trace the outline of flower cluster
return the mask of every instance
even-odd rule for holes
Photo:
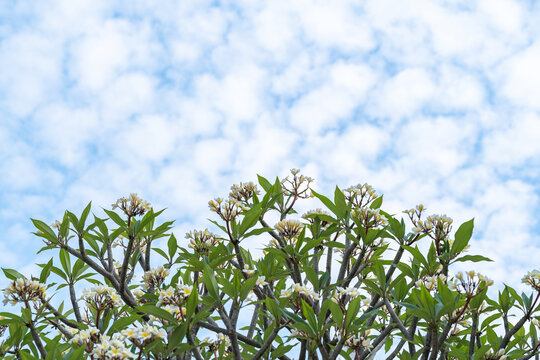
[[[196,253],[201,254],[205,254],[207,255],[210,249],[223,240],[206,229],[203,231],[198,231],[194,230],[186,233],[185,238],[190,241],[188,246],[193,249]]]
[[[540,291],[540,270],[535,270],[528,272],[522,279],[522,283],[528,284],[529,285],[533,287],[536,291]]]
[[[234,184],[231,188],[231,192],[229,194],[229,198],[236,201],[246,203],[252,198],[254,194],[259,194],[259,192],[256,185],[252,182],[242,183],[238,184]]]
[[[114,334],[112,339],[105,335],[103,335],[100,342],[96,343],[91,353],[92,359],[109,360],[119,360],[136,358],[137,356],[130,351],[126,346],[124,340],[120,334]]]
[[[447,238],[451,230],[451,226],[453,222],[453,220],[445,215],[429,215],[424,222],[419,217],[417,221],[411,216],[412,221],[415,226],[411,231],[415,234],[424,233],[435,239],[443,239]]]
[[[345,198],[349,201],[356,207],[361,208],[365,207],[374,200],[380,197],[376,193],[375,189],[370,185],[366,183],[362,184],[358,184],[343,190]]]
[[[322,215],[329,216],[330,214],[329,213],[319,208],[317,208],[308,211],[302,215],[302,218],[305,219],[311,223],[315,222],[314,221],[314,218],[318,218],[316,217]],[[321,224],[320,222],[321,227],[326,228],[324,227],[328,226],[328,222],[324,220],[321,220]]]
[[[70,341],[73,345],[80,346],[87,345],[85,344],[91,343],[93,344],[99,342],[101,338],[101,334],[96,327],[89,327],[88,329],[78,330],[73,328],[69,330],[73,336]]]
[[[162,308],[172,315],[178,320],[182,320],[183,321],[188,310],[184,307],[180,307],[175,305],[166,305],[162,307]],[[165,322],[164,320],[161,322]]]
[[[177,288],[169,287],[164,290],[159,290],[159,297],[158,306],[162,304],[180,304],[184,302],[187,297],[191,294],[193,290],[193,286],[189,285],[180,284],[175,287]]]
[[[405,210],[403,212],[408,215],[411,219],[413,221],[415,220],[413,220],[415,217],[419,219],[421,218],[421,215],[425,208],[423,204],[418,204],[416,207],[411,209]]]
[[[127,216],[131,217],[135,216],[142,215],[152,207],[147,201],[140,199],[136,193],[132,193],[128,198],[124,197],[117,200],[115,204],[111,205],[113,209],[120,208]]]
[[[450,283],[450,287],[455,290],[461,293],[465,293],[467,296],[472,297],[479,293],[486,287],[493,285],[493,280],[490,279],[482,275],[477,273],[473,270],[472,270],[465,273],[459,272],[455,275],[454,281]]]
[[[385,226],[388,224],[387,218],[380,213],[380,209],[373,209],[364,207],[357,210],[353,210],[351,213],[352,216],[357,218],[363,223],[365,227],[375,227],[380,225]]]
[[[29,280],[25,278],[18,278],[11,282],[7,288],[3,289],[4,294],[4,298],[3,303],[5,304],[9,303],[13,305],[19,302],[38,301],[42,297],[46,296],[46,285],[39,282],[35,280]]]
[[[276,239],[272,238],[269,242],[267,247],[277,248],[277,249],[281,248],[280,244],[279,243]],[[267,252],[267,251],[263,250],[263,252],[266,256]]]
[[[210,351],[214,352],[218,350],[223,343],[225,350],[225,351],[223,355],[225,356],[229,354],[230,352],[230,348],[231,344],[230,339],[228,336],[221,333],[217,333],[216,337],[218,338],[214,340],[208,337],[206,337],[200,342],[208,344]]]
[[[169,270],[162,266],[158,266],[157,268],[146,271],[143,275],[143,280],[144,286],[148,289],[160,286],[164,281],[169,274]]]
[[[319,294],[313,291],[313,290],[306,286],[295,283],[292,286],[287,289],[282,290],[281,295],[283,297],[290,297],[293,295],[291,294],[303,295],[308,298],[312,300],[319,300]]]
[[[283,192],[285,196],[293,196],[304,199],[309,198],[312,196],[309,191],[310,185],[313,181],[313,179],[309,177],[302,175],[298,175],[300,171],[299,169],[294,169],[293,167],[290,171],[293,177],[291,180],[287,175],[281,182]]]
[[[336,302],[337,303],[345,296],[349,296],[351,300],[361,295],[360,291],[357,288],[353,287],[344,288],[342,287],[336,287],[335,291],[332,297],[332,301]]]
[[[443,274],[439,274],[437,275],[430,276],[428,275],[424,276],[420,279],[415,282],[415,285],[418,287],[425,286],[426,289],[430,291],[433,290],[437,291],[438,279],[440,279],[444,284],[447,280],[447,277]]]
[[[240,212],[248,208],[240,202],[234,199],[224,200],[220,198],[215,198],[214,200],[210,200],[208,204],[211,211],[216,212],[223,220],[228,222],[233,220]]]
[[[297,220],[285,220],[278,222],[275,226],[275,227],[282,236],[289,239],[298,236],[301,232],[304,226],[304,225]]]
[[[504,349],[500,349],[496,352],[495,352],[491,349],[489,349],[484,355],[484,359],[489,360],[506,360],[508,356],[504,355],[505,351]]]
[[[370,340],[366,336],[369,335],[369,330],[365,330],[363,337],[359,334],[351,336],[348,337],[345,342],[345,346],[346,346],[353,349],[371,349],[372,345]]]
[[[94,327],[89,327],[91,328],[81,330],[75,329],[68,330],[74,335],[69,342],[76,346],[84,346],[86,351],[91,355],[92,359],[109,360],[120,360],[133,358],[137,357],[126,347],[124,335],[117,333],[111,337],[100,333],[98,329]]]
[[[130,341],[138,347],[141,348],[158,339],[165,339],[167,335],[165,329],[159,329],[151,325],[145,324],[140,327],[131,327],[127,329],[121,331],[121,333],[126,339]]]
[[[159,299],[156,305],[159,306],[163,306],[163,309],[175,316],[177,320],[185,320],[186,309],[183,305],[185,304],[187,297],[191,294],[193,290],[193,286],[189,285],[179,284],[175,288],[169,287],[163,290],[159,289]]]
[[[83,300],[88,304],[88,306],[98,310],[112,309],[114,307],[122,306],[122,302],[120,299],[118,294],[114,288],[108,286],[102,285],[98,285],[88,289],[84,289],[81,298]]]
[[[133,289],[132,294],[138,299],[142,298],[145,294],[146,292],[142,289],[138,288],[134,290]]]

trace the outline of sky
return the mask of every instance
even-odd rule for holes
[[[292,167],[315,179],[314,189],[330,195],[336,185],[346,187],[367,181],[385,198],[383,209],[396,214],[423,202],[429,214],[447,214],[458,224],[475,217],[475,230],[469,253],[489,256],[494,263],[460,265],[465,270],[475,268],[496,281],[524,289],[519,280],[527,271],[537,268],[540,255],[539,195],[540,159],[540,3],[532,1],[489,0],[469,1],[349,1],[283,0],[261,1],[144,1],[56,0],[44,2],[5,0],[0,6],[0,224],[0,266],[20,270],[27,275],[39,273],[35,263],[46,262],[52,254],[35,254],[43,243],[32,234],[31,217],[51,223],[67,209],[79,213],[90,200],[98,217],[118,198],[135,192],[158,208],[168,208],[162,217],[176,221],[175,232],[180,239],[187,230],[209,228],[208,199],[227,195],[231,184],[256,180],[256,175],[285,177]]]

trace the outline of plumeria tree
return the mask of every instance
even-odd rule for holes
[[[527,359],[539,356],[540,348],[537,332],[540,289],[540,271],[531,271],[522,280],[531,286],[531,292],[519,294],[509,285],[490,298],[488,289],[494,282],[473,270],[464,273],[451,271],[456,262],[490,261],[485,256],[466,254],[473,229],[473,219],[453,230],[452,218],[442,215],[426,215],[422,204],[401,214],[390,214],[382,209],[383,197],[367,184],[336,190],[331,198],[311,190],[312,180],[293,169],[291,176],[271,182],[259,175],[258,184],[242,183],[233,186],[227,199],[217,198],[209,202],[213,232],[198,229],[185,234],[190,246],[181,247],[171,232],[173,221],[161,221],[163,210],[157,211],[135,194],[119,199],[104,216],[90,218],[91,204],[78,216],[69,211],[51,226],[35,219],[36,235],[46,244],[40,251],[54,253],[48,263],[40,264],[41,272],[27,277],[12,269],[2,269],[11,283],[4,291],[4,302],[15,306],[14,311],[1,313],[0,328],[4,333],[0,354],[6,359],[302,359]],[[300,200],[316,197],[322,206],[299,216],[295,209]],[[245,245],[264,247],[263,256],[255,259]]]

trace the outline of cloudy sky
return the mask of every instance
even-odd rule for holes
[[[33,263],[48,260],[47,254],[35,255],[43,243],[31,234],[30,216],[51,223],[67,209],[78,212],[92,199],[97,215],[119,197],[134,191],[158,208],[167,208],[166,217],[176,220],[178,238],[188,229],[208,227],[208,199],[226,195],[231,184],[256,179],[256,174],[283,177],[293,167],[316,179],[315,188],[329,194],[335,185],[343,187],[368,181],[385,197],[385,209],[396,213],[422,202],[430,213],[445,213],[459,223],[474,217],[476,226],[471,253],[482,253],[496,260],[479,268],[492,278],[518,287],[522,274],[538,266],[540,255],[539,199],[540,155],[540,7],[537,2],[501,0],[465,1],[313,1],[204,1],[135,1],[63,0],[42,2],[7,0],[0,7],[0,227],[0,266],[36,272]]]

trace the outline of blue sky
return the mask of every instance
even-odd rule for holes
[[[285,176],[293,166],[316,179],[315,188],[328,193],[333,187],[368,182],[385,196],[385,208],[396,213],[422,202],[430,213],[446,213],[459,223],[475,217],[476,231],[470,252],[485,254],[497,261],[479,266],[480,270],[497,281],[520,287],[521,276],[539,265],[540,239],[538,222],[540,159],[540,23],[540,6],[535,2],[500,0],[468,1],[331,1],[159,1],[79,1],[4,1],[0,7],[0,192],[0,265],[36,274],[35,263],[49,260],[46,254],[35,255],[42,243],[32,235],[30,216],[51,223],[69,209],[78,212],[92,199],[97,216],[119,197],[135,192],[159,208],[168,208],[166,216],[177,221],[177,238],[190,229],[209,227],[207,200],[227,194],[230,184],[257,179],[255,174]]]

